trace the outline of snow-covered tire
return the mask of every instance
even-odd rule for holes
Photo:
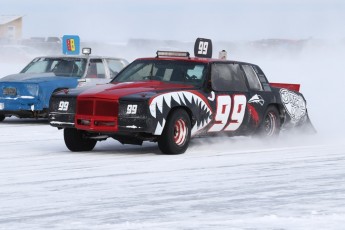
[[[266,111],[262,122],[258,129],[257,134],[262,137],[276,137],[278,136],[280,132],[281,124],[279,113],[276,107],[274,106],[269,106]]]
[[[0,115],[0,122],[4,121],[5,117],[5,115]]]
[[[74,152],[87,151],[92,151],[95,146],[97,142],[96,140],[90,139],[85,137],[84,131],[78,130],[74,128],[65,128],[64,131],[64,139],[66,146],[69,150]]]
[[[191,123],[190,118],[187,112],[183,109],[177,109],[171,113],[168,117],[163,131],[161,135],[158,139],[158,145],[160,150],[165,154],[181,154],[185,152],[188,147],[190,141],[191,135]]]

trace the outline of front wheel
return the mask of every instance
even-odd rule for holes
[[[87,151],[92,151],[95,146],[97,141],[92,139],[86,138],[85,136],[85,132],[74,128],[65,128],[64,131],[64,139],[66,146],[69,150],[74,152]]]
[[[0,122],[4,121],[5,117],[5,115],[0,115]]]
[[[258,129],[258,130],[257,134],[263,137],[274,137],[279,135],[281,124],[279,113],[276,107],[272,106],[269,106],[266,111],[262,122]]]
[[[191,135],[191,123],[190,118],[187,112],[183,109],[177,109],[171,113],[168,117],[167,122],[161,135],[158,139],[158,144],[159,148],[163,153],[168,154],[180,154],[185,152],[188,147]]]

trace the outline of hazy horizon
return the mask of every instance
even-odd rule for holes
[[[302,92],[306,97],[311,118],[318,130],[325,130],[323,133],[342,133],[341,129],[335,132],[335,127],[344,127],[343,123],[337,119],[330,118],[326,123],[324,119],[325,115],[332,116],[326,112],[331,108],[336,117],[341,117],[345,114],[345,110],[337,105],[337,98],[341,98],[343,77],[341,76],[344,57],[345,43],[345,31],[342,27],[345,17],[345,3],[339,0],[323,1],[319,0],[313,1],[307,0],[300,3],[296,0],[282,1],[265,0],[258,3],[253,0],[245,0],[240,2],[221,0],[212,1],[200,0],[187,0],[163,1],[153,0],[141,1],[129,0],[125,2],[107,0],[98,2],[93,0],[79,1],[72,1],[62,0],[58,2],[51,2],[39,0],[29,2],[17,0],[0,0],[2,6],[0,14],[24,14],[24,37],[37,36],[61,36],[65,34],[78,34],[82,40],[109,41],[122,41],[132,38],[143,38],[161,40],[193,41],[198,37],[206,37],[214,40],[214,57],[222,49],[224,44],[216,41],[249,40],[270,38],[305,39],[311,37],[315,39],[342,40],[342,42],[327,42],[326,46],[312,42],[305,44],[301,49],[294,50],[289,46],[283,46],[272,49],[265,47],[261,49],[253,49],[249,46],[241,46],[237,43],[233,46],[225,47],[228,52],[228,58],[258,64],[266,74],[270,82],[277,82],[300,83]],[[158,49],[167,48],[155,43],[148,45],[139,43],[135,45],[92,47],[95,54],[123,57],[130,61],[138,57],[153,56]],[[24,67],[25,62],[19,63],[10,65],[3,63],[1,77],[11,73],[15,73]],[[191,47],[168,47],[191,51]],[[331,83],[325,88],[325,83],[331,79]]]
[[[31,1],[9,0],[0,0],[1,6],[0,15],[23,15],[23,38],[38,36],[61,36],[65,34],[78,34],[83,40],[120,42],[135,38],[191,41],[198,37],[207,37],[216,40],[253,40],[273,38],[298,39],[306,39],[311,38],[320,39],[337,40],[345,38],[345,31],[342,24],[345,20],[345,2],[338,0],[323,1],[319,0],[315,1],[280,1],[266,0],[258,2],[253,0],[235,1],[218,0],[214,1],[204,0],[199,1],[193,0],[169,0],[165,1],[151,0],[141,1],[129,0],[125,1],[111,0],[96,1],[92,0],[80,1],[71,1],[63,0],[55,2],[40,0]]]

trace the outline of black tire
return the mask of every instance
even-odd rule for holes
[[[0,115],[0,122],[4,121],[5,117],[5,115]]]
[[[74,152],[87,151],[92,151],[95,146],[97,142],[96,140],[90,139],[85,137],[84,132],[85,131],[78,130],[74,128],[65,128],[64,131],[64,139],[66,146],[69,150]]]
[[[165,154],[181,154],[185,152],[188,147],[190,141],[191,135],[191,123],[190,118],[187,112],[183,109],[177,109],[171,113],[168,117],[163,131],[161,135],[158,139],[158,146],[161,151]]]
[[[266,111],[262,122],[257,131],[257,134],[262,137],[276,137],[279,135],[281,126],[281,122],[280,118],[279,113],[276,107],[273,106],[269,106]]]

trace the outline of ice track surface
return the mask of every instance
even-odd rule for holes
[[[93,152],[73,153],[66,148],[63,141],[63,132],[49,126],[47,121],[25,120],[10,118],[0,124],[0,229],[148,229],[152,230],[173,229],[345,229],[345,143],[340,139],[324,141],[319,135],[308,137],[288,137],[283,135],[278,142],[264,144],[262,141],[250,138],[235,138],[193,139],[190,147],[184,155],[161,155],[156,144],[147,143],[142,146],[122,145],[111,139],[98,143]]]

